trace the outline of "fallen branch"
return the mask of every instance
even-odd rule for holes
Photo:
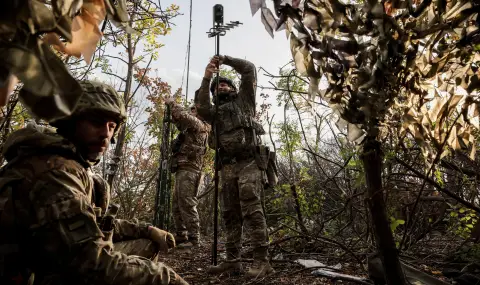
[[[348,275],[334,272],[320,269],[313,271],[312,273],[313,275],[325,277],[330,278],[334,280],[342,280],[354,282],[361,284],[371,285],[373,284],[369,279]]]
[[[312,236],[310,235],[309,237],[317,241],[330,243],[338,246],[348,253],[357,260],[361,268],[364,272],[368,272],[367,271],[363,265],[363,261],[354,253],[347,247],[341,243],[337,241],[325,237],[319,236],[321,237]],[[289,225],[281,224],[288,228],[298,233],[300,235],[297,237],[302,237],[302,233],[288,226]],[[305,237],[303,236],[303,238],[307,238]]]
[[[230,263],[240,262],[253,263],[254,261],[254,259],[252,258],[239,258],[231,260],[226,260],[223,262]],[[273,263],[295,263],[295,261],[286,259],[273,259],[269,261]]]

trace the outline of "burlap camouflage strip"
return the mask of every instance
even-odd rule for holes
[[[54,53],[49,46],[42,41],[41,37],[47,33],[54,33],[60,36],[68,42],[72,42],[72,21],[83,7],[98,5],[99,1],[85,0],[54,0],[46,2],[35,0],[26,0],[14,1],[2,1],[2,9],[0,9],[0,89],[2,97],[8,96],[6,85],[10,84],[15,75],[24,85],[19,95],[20,100],[35,116],[48,120],[59,118],[70,114],[82,93],[82,89],[66,68],[63,62]],[[104,0],[103,4],[109,20],[117,26],[130,31],[128,24],[129,20],[125,0]]]

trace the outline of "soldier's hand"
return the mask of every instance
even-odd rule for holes
[[[172,285],[189,285],[189,283],[187,282],[181,277],[177,274],[175,274],[175,280],[173,280],[169,283]]]
[[[149,231],[150,235],[150,239],[159,245],[160,251],[167,253],[169,249],[174,248],[176,245],[174,237],[172,234],[158,228],[151,226],[150,225]]]
[[[175,102],[180,100],[181,96],[179,95],[175,95],[173,96],[165,96],[164,98],[165,104],[171,104]]]
[[[219,58],[215,56],[211,59],[206,68],[205,71],[204,77],[210,79],[212,78],[214,73],[218,73],[218,69],[217,65],[219,62]]]
[[[172,96],[167,96],[165,97],[164,98],[165,104],[172,104],[175,100],[176,99]]]
[[[217,55],[219,56],[214,56],[218,59],[219,63],[219,65],[220,67],[223,63],[225,59],[225,56],[221,55]]]

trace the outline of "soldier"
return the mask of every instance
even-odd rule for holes
[[[124,106],[117,93],[113,88],[105,84],[88,81],[81,82],[84,91],[72,116],[50,123],[58,128],[56,133],[48,130],[42,132],[31,126],[12,133],[4,144],[3,153],[8,162],[0,171],[0,284],[32,284],[34,278],[36,284],[188,284],[167,265],[136,256],[129,256],[114,250],[111,240],[107,239],[97,223],[97,211],[92,204],[93,182],[87,170],[97,163],[126,117]],[[162,230],[146,225],[140,234],[158,242],[164,248],[174,245],[174,237]]]
[[[165,237],[167,243],[166,245],[163,239],[157,240],[151,238],[154,237],[160,236],[161,230],[147,223],[141,222],[137,220],[130,221],[116,218],[113,220],[112,239],[114,249],[128,255],[138,255],[153,260],[157,260],[157,255],[159,250],[165,253],[168,252],[168,248],[175,247],[175,241],[172,235],[170,233]],[[116,207],[116,205],[110,205],[110,189],[108,183],[99,174],[91,172],[89,168],[89,172],[93,181],[92,201],[97,211],[99,207],[102,213],[109,211],[112,207]],[[148,227],[151,227],[150,231],[158,231],[159,235],[154,235],[148,234]]]
[[[172,110],[172,119],[177,128],[181,132],[172,145],[173,158],[172,165],[172,172],[175,172],[175,185],[172,204],[172,209],[176,230],[176,235],[175,240],[179,244],[179,248],[189,248],[198,245],[200,236],[200,222],[197,210],[198,201],[197,197],[204,160],[208,135],[211,129],[209,124],[208,124],[197,116],[195,105],[190,106],[190,112],[183,109],[181,105],[177,104],[174,97],[165,98],[165,103],[171,106]]]
[[[220,178],[222,185],[220,195],[223,218],[226,228],[226,249],[228,261],[209,268],[209,272],[218,273],[241,270],[241,263],[234,261],[240,258],[242,225],[251,237],[251,243],[254,248],[254,262],[247,275],[253,277],[261,277],[273,271],[267,259],[268,251],[268,243],[265,214],[262,207],[261,194],[265,185],[264,172],[266,165],[262,161],[268,161],[262,153],[263,148],[259,136],[265,133],[262,126],[255,119],[255,107],[256,73],[255,66],[248,61],[227,56],[215,56],[208,65],[198,94],[195,99],[198,113],[203,117],[211,120],[215,113],[209,93],[212,93],[214,101],[218,99],[218,113],[215,119],[218,124],[218,148],[220,159]],[[211,78],[221,64],[229,65],[242,76],[238,93],[231,80],[224,78],[219,78],[219,94],[216,93],[216,79],[210,84]]]

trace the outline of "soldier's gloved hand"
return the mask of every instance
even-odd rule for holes
[[[175,95],[173,96],[165,96],[164,99],[166,105],[171,104],[177,101],[180,101],[181,97],[180,95]]]
[[[169,283],[172,285],[189,285],[189,283],[187,282],[181,277],[177,274],[175,274],[175,280],[173,280]]]
[[[172,234],[165,231],[152,226],[149,226],[149,235],[150,239],[159,245],[159,248],[161,252],[167,253],[169,249],[174,248],[176,245],[174,237]]]
[[[220,67],[223,63],[225,59],[225,56],[221,55],[216,56],[213,58],[216,58],[217,62],[218,60],[218,64]]]
[[[212,75],[219,72],[217,65],[219,66],[221,65],[220,60],[218,56],[214,56],[210,61],[207,66],[205,70],[204,77],[210,79],[214,76]]]

